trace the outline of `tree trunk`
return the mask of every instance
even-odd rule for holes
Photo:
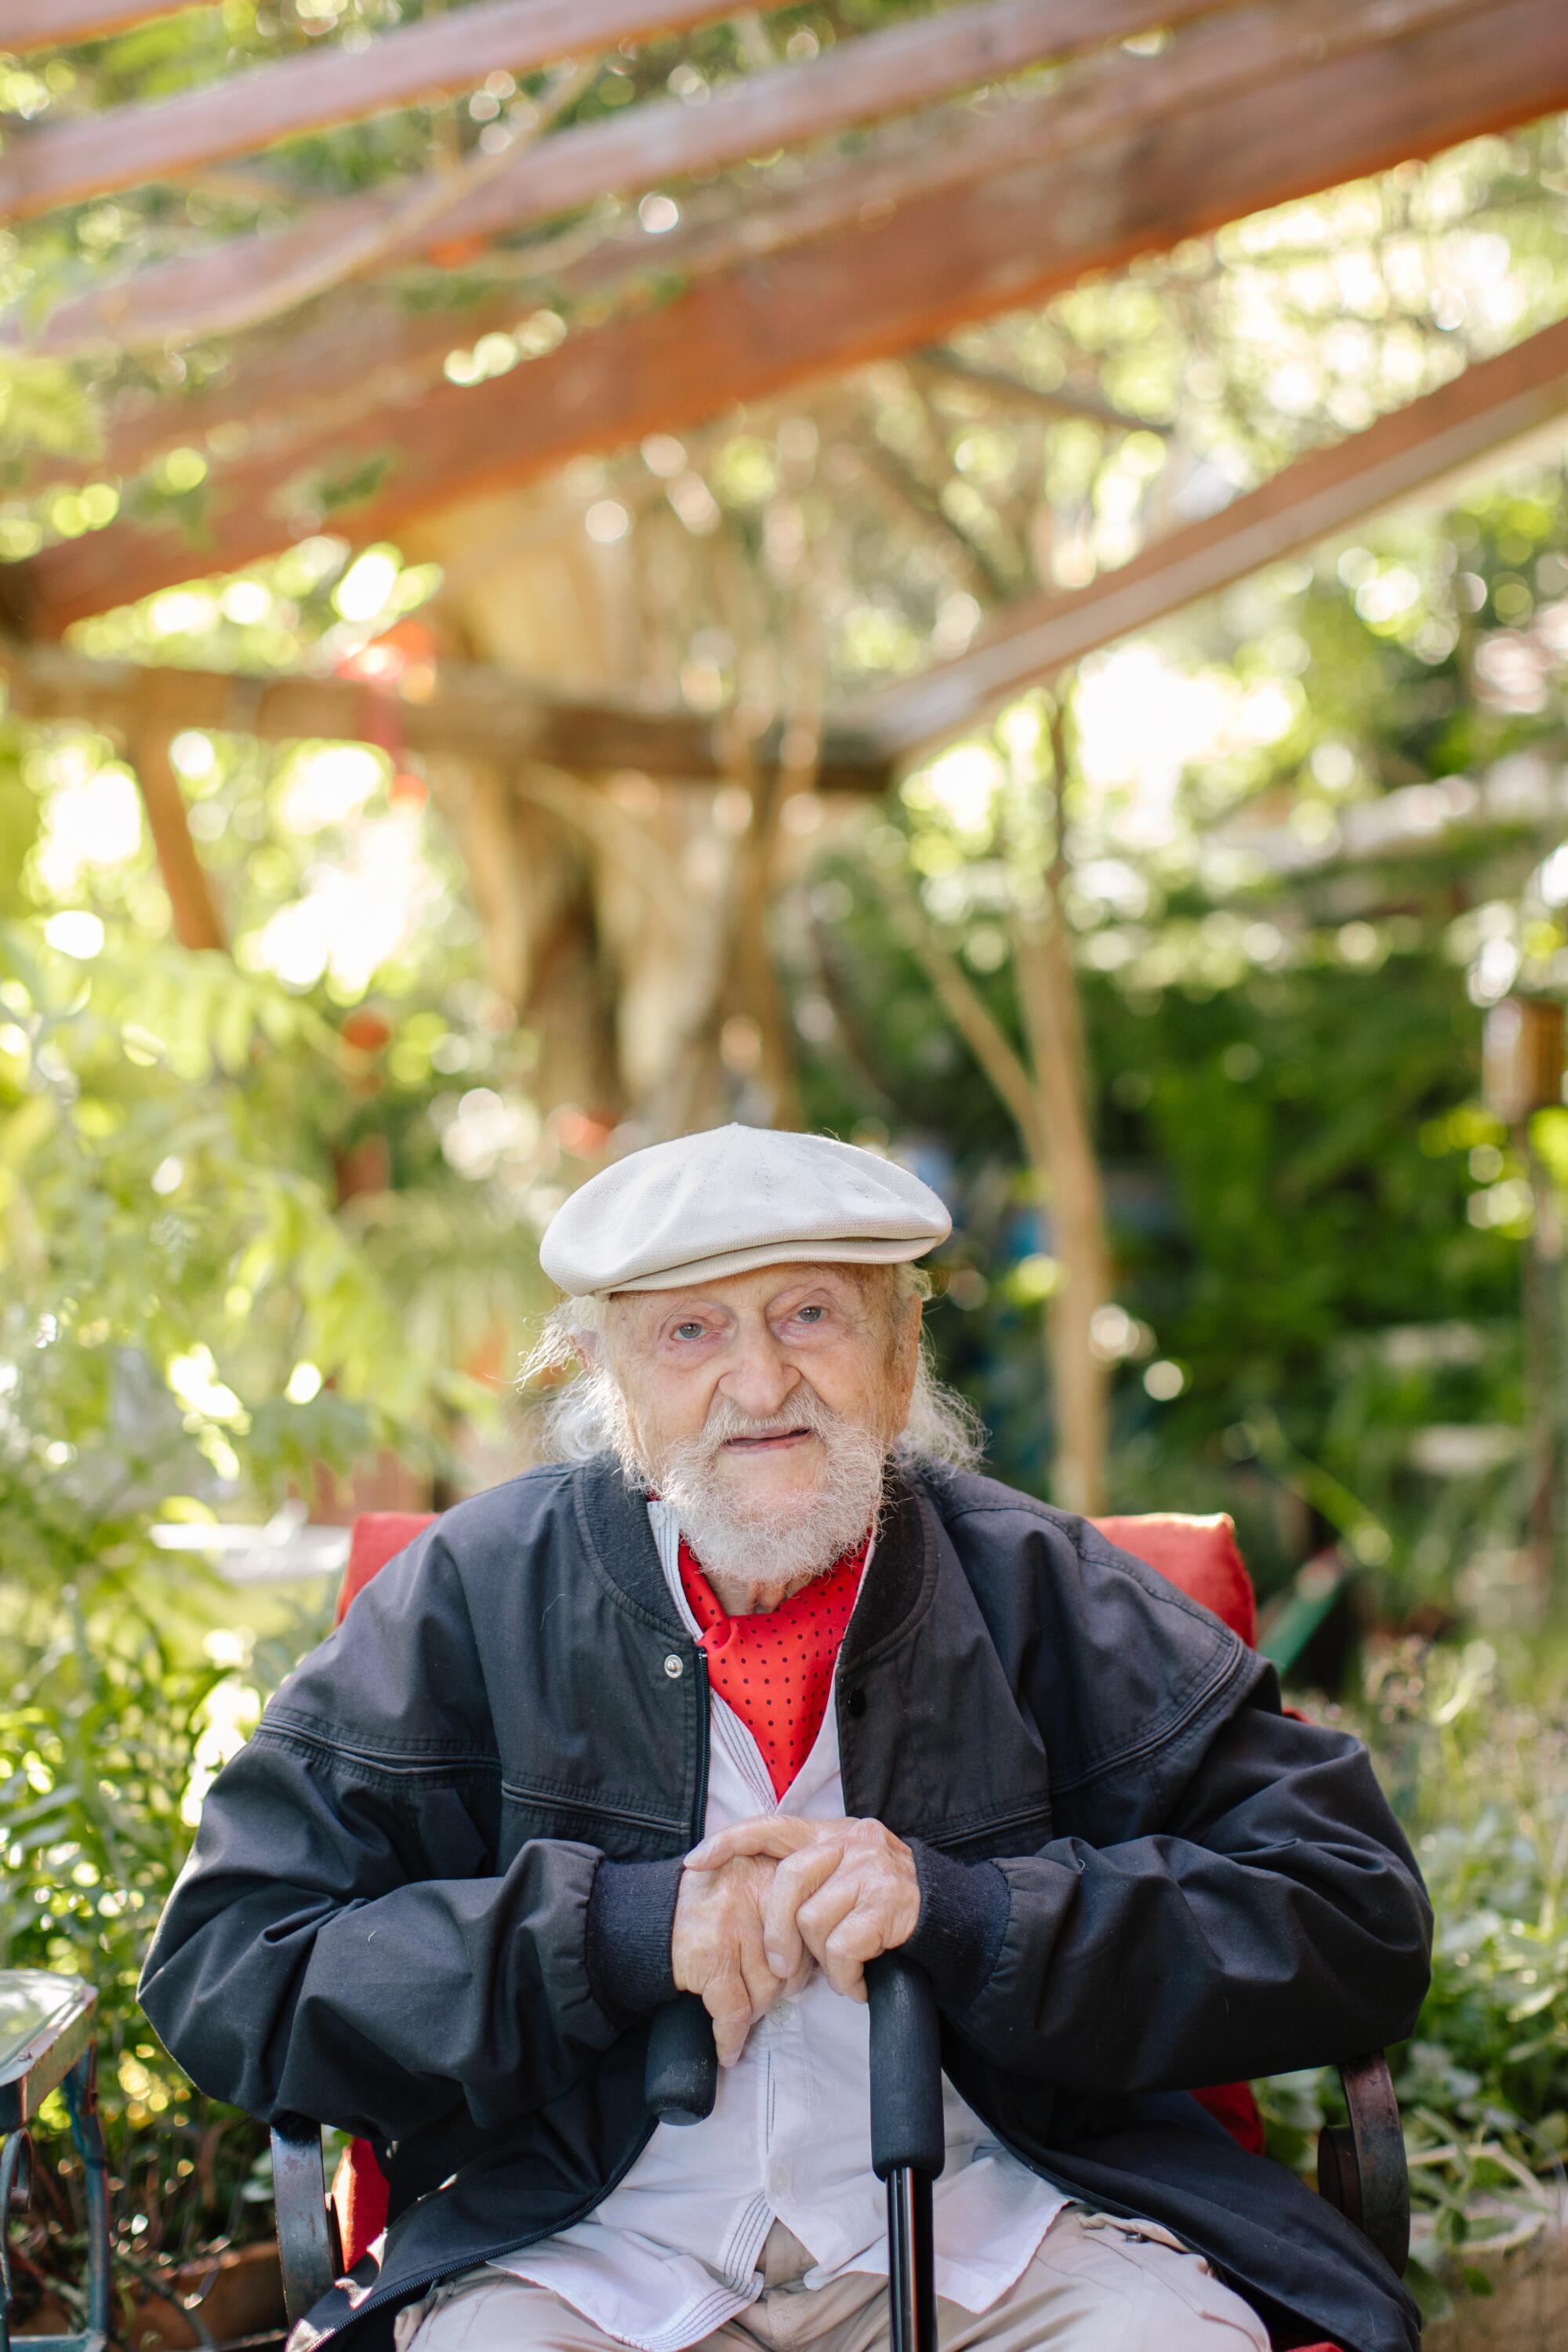
[[[731,784],[750,795],[750,819],[740,831],[721,825],[724,794],[633,775],[583,777],[531,766],[485,778],[472,763],[447,763],[432,779],[468,868],[496,982],[541,1045],[531,1092],[545,1109],[571,1101],[609,1121],[630,1116],[654,1134],[679,1132],[735,1116],[786,1126],[797,1120],[793,1038],[768,940],[783,801],[816,782],[816,729],[785,728],[786,754],[777,773],[757,772],[750,748],[768,709],[736,715]],[[432,616],[444,623],[451,646],[566,690],[623,693],[637,683],[649,653],[633,536],[599,547],[585,537],[582,498],[555,483],[539,490],[440,514],[421,524],[416,551],[446,564],[448,582]],[[702,585],[742,646],[769,653],[770,633],[754,571],[740,551],[717,538],[678,544],[687,593]],[[787,747],[809,746],[805,770]]]
[[[1068,770],[1068,734],[1070,685],[1063,680],[1050,704],[1051,774],[1037,814],[1047,836],[1038,900],[1020,906],[1014,919],[1015,969],[1037,1105],[1033,1159],[1047,1187],[1060,1282],[1047,1303],[1045,1322],[1047,1365],[1058,1417],[1057,1494],[1063,1507],[1092,1517],[1105,1508],[1110,1420],[1110,1362],[1095,1342],[1095,1316],[1110,1300],[1110,1265],[1102,1181],[1093,1144],[1089,1076],[1077,976],[1062,899],[1067,866],[1064,797]]]
[[[189,828],[184,793],[170,754],[171,742],[181,723],[177,693],[149,688],[147,718],[132,735],[129,747],[160,872],[170,900],[174,934],[183,947],[201,950],[226,950],[227,940],[212,887]]]
[[[1092,1517],[1105,1509],[1109,1424],[1110,1367],[1093,1341],[1094,1315],[1108,1300],[1110,1284],[1102,1186],[1090,1129],[1087,1062],[1072,954],[1059,916],[1024,919],[1016,927],[1016,961],[1022,1009],[1034,1066],[1037,1107],[1030,1153],[1040,1192],[1050,1211],[1053,1250],[1059,1270],[1059,1284],[1047,1303],[1045,1328],[1047,1363],[1058,1427],[1053,1484],[1061,1507]]]

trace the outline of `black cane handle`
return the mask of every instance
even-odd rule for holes
[[[866,1969],[870,2011],[870,2078],[872,2162],[877,2176],[886,2181],[894,2171],[906,2168],[933,2179],[944,2168],[945,2142],[938,2011],[931,1987],[923,1971],[895,1951],[870,1961]]]
[[[718,2066],[711,2021],[699,1995],[682,1992],[655,2014],[650,2030],[646,2061],[645,2093],[648,2107],[663,2122],[679,2125],[697,2124],[711,2114],[716,2098]]]

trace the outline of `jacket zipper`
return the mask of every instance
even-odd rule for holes
[[[396,2294],[406,2302],[467,2270],[480,2267],[504,2253],[521,2252],[585,2220],[618,2186],[651,2140],[657,2123],[650,2116],[646,2128],[619,2167],[592,2198],[550,2229],[521,2241],[511,2238],[477,2252],[471,2252],[421,2282],[381,2294],[374,2289],[326,2335],[333,2336]],[[710,1694],[707,1655],[699,1643],[694,1649],[698,1692],[697,1764],[691,1833],[693,1845],[704,1836],[710,1767]]]

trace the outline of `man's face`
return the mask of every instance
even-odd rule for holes
[[[891,1268],[805,1265],[764,1267],[679,1290],[616,1294],[609,1302],[604,1334],[605,1364],[620,1393],[637,1464],[677,1507],[717,1586],[723,1580],[727,1607],[743,1584],[754,1607],[820,1572],[863,1535],[877,1508],[885,1454],[905,1422],[919,1360],[919,1301],[898,1297]]]
[[[719,1438],[712,1466],[732,1494],[783,1508],[816,1487],[827,1458],[824,1435],[811,1425],[813,1400],[889,1446],[904,1423],[918,1360],[920,1314],[916,1300],[896,1301],[890,1268],[805,1265],[765,1267],[710,1281],[689,1290],[618,1293],[609,1302],[605,1338],[608,1360],[624,1395],[641,1457],[654,1476],[670,1450],[734,1420],[761,1425]]]

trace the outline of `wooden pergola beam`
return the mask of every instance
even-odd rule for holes
[[[121,394],[110,404],[101,457],[48,467],[50,485],[136,472],[170,447],[236,432],[253,452],[299,445],[350,406],[355,415],[408,403],[437,378],[447,352],[491,332],[508,332],[542,298],[598,305],[637,299],[648,274],[689,285],[859,223],[869,207],[884,213],[919,194],[971,184],[1017,163],[1068,159],[1106,138],[1145,135],[1156,121],[1201,99],[1239,94],[1279,67],[1278,44],[1259,37],[1273,27],[1253,9],[1229,17],[1218,54],[1213,27],[1188,35],[1178,56],[1139,64],[1134,80],[1124,59],[1095,69],[1068,96],[1015,103],[997,120],[972,121],[942,136],[932,152],[909,153],[907,139],[882,142],[857,160],[818,163],[806,187],[717,221],[694,221],[659,237],[632,223],[562,267],[552,241],[527,257],[535,279],[458,310],[411,310],[365,290],[290,335],[243,338],[224,373],[205,389],[161,397],[143,389]],[[46,323],[30,348],[67,357],[75,347],[68,308]],[[1340,23],[1360,37],[1366,23],[1340,15]],[[942,364],[973,373],[969,363],[941,353]],[[938,355],[906,354],[906,364],[921,368]],[[1410,29],[1408,9],[1396,21]]]
[[[633,772],[670,782],[710,784],[733,779],[734,763],[722,720],[698,713],[558,698],[485,666],[441,665],[433,689],[416,696],[349,679],[288,674],[267,677],[94,659],[57,646],[0,644],[8,713],[28,722],[88,725],[135,746],[177,726],[247,735],[274,742],[307,740],[400,741],[411,753],[464,755],[507,764],[531,761],[585,774]],[[886,781],[886,770],[868,761],[857,739],[828,732],[818,788],[830,793],[877,792]],[[763,765],[778,753],[772,737],[756,747]]]
[[[47,47],[67,46],[130,28],[191,6],[194,0],[0,0],[0,50],[17,54]]]
[[[456,173],[310,206],[285,228],[169,258],[91,289],[59,307],[33,346],[60,356],[101,345],[140,349],[226,332],[297,302],[302,261],[341,249],[344,275],[358,274],[368,253],[376,268],[533,226],[616,194],[647,190],[931,103],[1048,59],[1061,59],[1236,5],[1237,0],[974,0],[973,4],[841,43],[813,61],[756,72],[720,87],[701,107],[659,99],[553,133],[466,179]],[[0,158],[0,212],[5,206],[5,164]]]
[[[559,351],[479,386],[444,386],[410,411],[362,423],[218,476],[200,554],[171,531],[128,520],[41,552],[10,572],[36,635],[201,572],[224,572],[277,551],[321,521],[321,486],[385,457],[384,474],[368,496],[332,507],[331,528],[360,540],[395,531],[418,511],[543,475],[580,452],[607,449],[940,338],[957,323],[1034,302],[1079,278],[1254,211],[1568,104],[1568,13],[1558,0],[1508,0],[1395,40],[1267,78],[1241,103],[1228,83],[1142,125],[1134,140],[1107,139],[1065,163],[1049,148],[998,178],[911,200],[893,215],[719,275],[675,300],[569,339]],[[1279,28],[1281,55],[1298,56],[1305,9]],[[1337,13],[1364,26],[1379,18],[1377,0]]]
[[[1385,509],[1568,413],[1568,321],[1563,321],[1496,357],[1475,362],[1452,381],[1333,446],[1302,457],[1215,514],[1161,538],[1132,559],[1077,590],[1025,600],[1004,614],[968,652],[907,682],[866,697],[837,715],[840,723],[890,761],[900,761],[969,726],[1009,697],[1082,659],[1084,656]]]
[[[1218,513],[1169,535],[1083,589],[1016,604],[968,654],[831,712],[825,737],[822,790],[876,793],[910,757],[973,724],[998,703],[1110,643],[1385,509],[1568,414],[1568,320],[1485,362],[1345,440],[1297,461]],[[92,724],[137,744],[158,740],[173,724],[249,734],[265,740],[385,739],[390,727],[412,751],[543,763],[585,773],[632,770],[666,780],[712,783],[731,774],[720,723],[697,714],[561,700],[485,667],[443,665],[435,691],[411,698],[338,678],[249,676],[95,660],[55,646],[12,646],[0,652],[10,714],[24,720]]]
[[[826,791],[875,792],[912,755],[972,724],[1000,701],[1124,635],[1354,525],[1568,413],[1568,321],[1562,321],[1331,447],[1297,461],[1217,514],[1169,535],[1083,589],[1016,604],[968,654],[835,711],[826,730],[821,784]],[[263,740],[384,739],[391,727],[411,751],[528,761],[593,773],[629,769],[668,780],[716,782],[731,773],[719,723],[697,714],[561,700],[485,667],[444,665],[436,691],[410,698],[349,680],[286,675],[269,677],[95,660],[56,646],[10,646],[0,653],[11,715],[26,720],[92,724],[137,744],[158,741],[173,724],[250,734]]]
[[[0,219],[13,220],[153,180],[166,179],[297,136],[476,86],[493,71],[531,72],[568,57],[589,58],[625,41],[640,41],[731,14],[734,0],[475,0],[457,16],[427,16],[353,52],[333,46],[267,64],[154,103],[129,104],[100,114],[16,131],[0,159]]]
[[[67,460],[39,454],[27,486],[54,489],[138,473],[175,446],[203,446],[209,435],[237,427],[251,442],[293,446],[345,396],[369,406],[395,404],[430,386],[448,352],[475,344],[484,334],[515,330],[531,307],[527,288],[454,311],[408,310],[365,290],[293,336],[255,338],[232,370],[201,391],[162,394],[139,387],[110,398],[102,448],[95,457]],[[1065,383],[1050,390],[944,350],[904,355],[903,363],[920,379],[964,388],[991,407],[1089,419],[1117,433],[1141,430],[1169,436],[1170,423],[1129,412],[1087,388]],[[647,258],[639,249],[624,255],[602,290],[634,290]],[[612,252],[594,256],[599,265],[613,263]],[[682,276],[710,274],[700,266]]]

